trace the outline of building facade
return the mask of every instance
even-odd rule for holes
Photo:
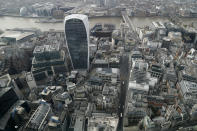
[[[66,16],[64,21],[65,31],[65,35],[68,48],[72,64],[74,69],[88,69],[89,67],[89,27],[88,18],[86,15],[74,14],[72,15]]]

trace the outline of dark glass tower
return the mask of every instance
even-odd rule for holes
[[[88,69],[89,67],[89,28],[88,17],[85,15],[74,14],[65,17],[64,26],[65,24],[65,35],[69,52],[72,64],[74,69]]]

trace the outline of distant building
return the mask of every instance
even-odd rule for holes
[[[173,68],[169,68],[166,70],[167,80],[168,80],[176,83],[177,79],[176,73],[174,69]]]
[[[27,72],[26,75],[26,81],[30,89],[32,90],[36,88],[37,88],[36,82],[31,72]]]
[[[197,104],[195,104],[192,108],[192,110],[190,112],[191,120],[196,120],[197,119],[196,115],[197,117]]]
[[[27,16],[28,15],[28,11],[26,7],[22,7],[20,10],[20,16]]]
[[[119,75],[120,70],[117,68],[96,68],[96,76],[97,76],[103,80],[104,82],[113,83],[115,84],[120,82],[120,73]]]
[[[177,83],[177,87],[180,91],[180,95],[181,95],[184,101],[188,103],[189,102],[193,104],[197,103],[196,102],[196,98],[197,100],[196,95],[197,87],[197,83],[192,82],[183,80],[181,82]]]
[[[2,114],[0,114],[0,131],[13,131],[20,130],[27,120],[28,118],[28,113],[30,113],[30,109],[31,110],[27,102],[22,100],[17,100],[16,102],[16,95],[13,95],[11,90],[7,90],[4,95],[5,96],[3,103],[2,100],[0,106],[1,110],[0,112],[3,111],[2,109],[7,109],[5,110],[7,111]],[[9,104],[9,107],[10,108],[5,108],[6,107],[8,107]],[[8,101],[7,101],[8,99],[10,100]],[[7,102],[5,104],[5,101]],[[4,105],[1,104],[4,103]],[[5,106],[3,108],[2,106]],[[1,89],[0,92],[2,91]]]
[[[7,43],[11,44],[12,43],[18,43],[27,41],[31,38],[35,36],[35,34],[31,32],[27,32],[13,31],[7,31],[1,35],[0,36],[1,39]]]
[[[56,116],[52,116],[49,121],[48,124],[47,128],[48,130],[49,131],[65,131],[67,126],[67,123],[66,114],[67,113],[63,112],[60,117]]]
[[[44,80],[50,76],[53,76],[60,73],[65,73],[67,72],[67,68],[65,52],[62,50],[61,49],[59,44],[55,45],[52,45],[36,46],[33,53],[34,56],[32,62],[32,67],[31,71],[33,75],[36,82],[39,81]]]
[[[57,8],[55,5],[49,2],[44,3],[46,2],[42,3],[44,4],[38,3],[33,4],[31,8],[32,8],[32,12],[38,16],[51,16],[54,9],[55,11]]]
[[[164,98],[161,96],[147,96],[147,98],[148,104],[154,106],[159,107],[163,106],[164,102]]]
[[[40,94],[44,100],[49,101],[51,101],[52,98],[59,93],[63,93],[63,88],[60,86],[49,86],[45,88],[44,89]]]
[[[13,88],[12,89],[16,94],[19,99],[23,99],[24,97],[24,96],[21,92],[19,88],[14,80],[14,79],[11,78],[9,74],[7,74],[0,77],[0,87],[1,89],[9,87],[9,88]]]
[[[14,90],[12,89],[14,88],[8,87],[4,88],[1,88],[0,91],[1,95],[0,93],[0,103],[1,101],[0,106],[1,110],[0,111],[0,116],[3,116],[8,110],[18,99],[18,98]]]
[[[103,130],[106,131],[104,130],[108,131],[106,130],[111,131],[116,131],[118,127],[119,119],[118,117],[114,116],[110,116],[109,114],[99,113],[94,113],[92,117],[88,118],[88,125],[87,129],[88,127],[87,131],[98,131]]]
[[[80,117],[75,116],[72,116],[71,122],[69,127],[68,131],[84,131],[85,129],[85,121],[84,117],[78,116]]]
[[[94,59],[92,63],[92,67],[95,68],[119,68],[120,66],[120,62],[119,58],[115,57],[113,57],[109,59]]]
[[[29,108],[28,105],[25,104],[25,101],[21,101],[19,100],[24,98],[24,96],[21,92],[20,88],[17,85],[14,79],[11,78],[9,74],[5,75],[0,77],[0,131],[11,130],[16,130],[15,127],[15,126],[19,126],[17,127],[20,128],[22,122],[24,122],[24,117],[22,113],[22,112],[27,112],[29,112],[29,109],[25,109],[25,108]],[[17,107],[20,106],[20,109]],[[21,109],[22,111],[21,113]]]
[[[197,75],[195,68],[194,68],[191,66],[184,66],[183,65],[184,69],[178,72],[178,76],[179,80],[183,80],[192,82],[196,82],[197,84],[197,77],[196,73]]]
[[[66,16],[64,22],[65,30],[65,34],[66,40],[72,63],[74,69],[88,69],[89,67],[89,29],[88,18],[86,15],[74,14],[72,15]]]
[[[144,130],[147,131],[151,131],[154,130],[152,131],[156,130],[160,130],[159,126],[158,128],[156,128],[156,124],[151,120],[149,116],[145,116],[142,120],[142,122],[141,120],[139,124],[143,124],[140,126],[143,126]]]
[[[50,118],[52,114],[51,115],[52,111],[52,110],[49,104],[45,103],[42,103],[36,110],[32,115],[29,120],[25,126],[25,130],[34,131],[38,131],[45,130],[46,126],[47,126],[47,122]]]
[[[147,89],[149,88],[148,85],[146,85],[143,87],[142,87],[143,85],[142,84],[140,88],[140,84],[135,83],[133,82],[129,82],[129,88],[127,92],[127,103],[125,105],[125,110],[126,108],[124,115],[124,126],[129,126],[134,122],[138,122],[142,119],[147,115],[147,111],[148,103],[146,95],[148,91]],[[144,88],[145,86],[147,88]],[[136,85],[132,85],[135,84],[136,84]]]
[[[77,83],[77,80],[79,73],[78,71],[71,71],[71,74],[68,76],[69,82]]]
[[[138,27],[136,30],[138,34],[140,39],[142,40],[146,37],[151,37],[153,35],[154,31],[152,29],[148,28],[142,28]]]
[[[104,84],[102,79],[97,76],[97,77],[92,76],[91,78],[90,76],[90,78],[86,84],[85,87],[88,92],[101,91],[102,91],[103,87]]]
[[[101,7],[103,7],[105,4],[105,0],[96,0],[96,4]]]
[[[95,59],[92,63],[93,68],[108,68],[109,66],[109,62],[107,60],[103,59]]]
[[[67,85],[67,89],[69,93],[73,93],[76,87],[76,84],[71,82],[68,82]]]
[[[104,0],[104,5],[109,8],[115,7],[117,2],[117,0]]]
[[[174,127],[178,125],[184,124],[189,118],[189,115],[186,110],[184,106],[182,105],[177,105],[179,106],[171,105],[173,106],[169,106],[166,112],[165,116],[166,120],[170,120],[171,122],[171,126]]]
[[[143,57],[140,51],[133,51],[131,57],[132,61],[138,60],[142,60]]]
[[[53,101],[54,105],[58,112],[59,111],[64,110],[65,107],[69,107],[68,106],[72,101],[71,97],[68,92],[63,92],[65,93],[59,93],[55,96],[53,97]]]
[[[150,72],[152,77],[161,78],[163,77],[163,70],[161,66],[157,64],[153,64],[152,63]]]
[[[144,83],[139,84],[133,81],[130,81],[128,86],[129,90],[133,90],[131,91],[143,94],[148,94],[149,90],[149,85]]]
[[[193,17],[197,17],[197,10],[191,9],[190,12],[190,16]]]

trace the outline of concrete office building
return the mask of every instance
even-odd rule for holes
[[[73,68],[76,69],[88,69],[89,67],[89,28],[88,17],[85,15],[78,14],[74,14],[72,15],[66,16],[64,21],[65,29],[65,35],[68,48],[72,64]]]
[[[36,46],[33,53],[34,56],[32,60],[32,67],[31,71],[36,82],[40,81],[45,80],[51,76],[54,76],[62,73],[66,73],[67,71],[67,65],[64,51],[62,50],[60,45],[58,44],[53,44],[55,45],[50,45]]]

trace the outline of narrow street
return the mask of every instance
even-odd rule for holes
[[[118,131],[123,131],[123,126],[124,110],[125,105],[126,93],[128,85],[129,77],[129,54],[126,54],[126,53],[122,55],[120,59],[120,72],[121,88],[120,97],[119,106],[120,104],[119,113],[119,118],[120,118],[119,122]]]

